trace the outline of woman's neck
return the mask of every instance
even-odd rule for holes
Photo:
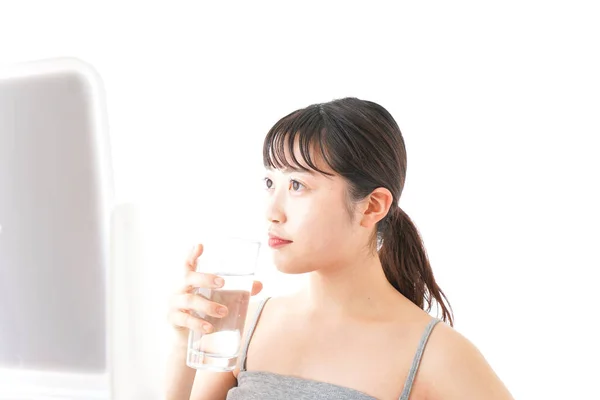
[[[388,281],[383,270],[379,257],[375,255],[368,255],[362,257],[358,257],[346,263],[342,266],[321,269],[310,273],[306,289],[300,293],[307,312],[316,315],[322,315],[328,318],[385,318],[392,307],[397,309],[399,301],[406,300]]]

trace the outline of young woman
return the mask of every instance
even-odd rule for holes
[[[378,104],[353,98],[346,98],[294,111],[278,121],[268,133],[264,142],[265,187],[267,195],[266,217],[269,223],[269,241],[276,267],[286,274],[309,274],[308,286],[296,293],[251,304],[244,334],[244,346],[236,371],[225,373],[195,371],[185,365],[188,329],[211,329],[208,323],[190,315],[190,309],[218,317],[221,306],[189,292],[192,287],[216,288],[215,276],[194,272],[202,246],[196,246],[186,263],[186,275],[182,290],[174,295],[171,304],[170,321],[177,329],[178,339],[169,362],[168,399],[204,400],[273,400],[278,399],[419,400],[512,399],[510,394],[475,346],[452,328],[453,318],[447,299],[437,284],[416,227],[398,204],[404,186],[407,163],[405,147],[399,127],[388,111]],[[434,301],[441,308],[441,320],[428,315]],[[252,294],[257,294],[263,286],[256,281]]]

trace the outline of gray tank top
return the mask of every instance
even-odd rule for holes
[[[269,298],[265,298],[259,305],[247,335],[244,346],[240,355],[241,359],[240,371],[238,375],[238,385],[229,391],[226,400],[278,400],[287,399],[310,400],[328,399],[345,400],[378,400],[373,397],[357,390],[333,384],[268,372],[246,370],[246,358],[251,338],[253,334],[264,306]],[[420,341],[402,392],[399,400],[408,400],[417,371],[428,339],[434,326],[441,320],[433,317],[425,330]]]

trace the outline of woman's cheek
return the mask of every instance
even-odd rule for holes
[[[301,234],[310,233],[310,232],[314,226],[315,220],[317,219],[315,215],[315,211],[311,209],[310,204],[307,202],[295,204],[292,211],[293,219],[292,218],[295,229],[299,230]]]

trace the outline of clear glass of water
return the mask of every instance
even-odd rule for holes
[[[199,317],[213,325],[213,331],[208,334],[196,331],[190,331],[189,335],[187,357],[187,365],[192,368],[219,371],[231,371],[235,368],[242,343],[242,338],[260,247],[260,242],[236,238],[226,238],[222,240],[205,242],[203,254],[198,260],[197,271],[221,276],[225,282],[224,287],[217,289],[196,288],[196,293],[201,295],[212,301],[225,305],[228,309],[228,313],[223,319],[194,313]]]

